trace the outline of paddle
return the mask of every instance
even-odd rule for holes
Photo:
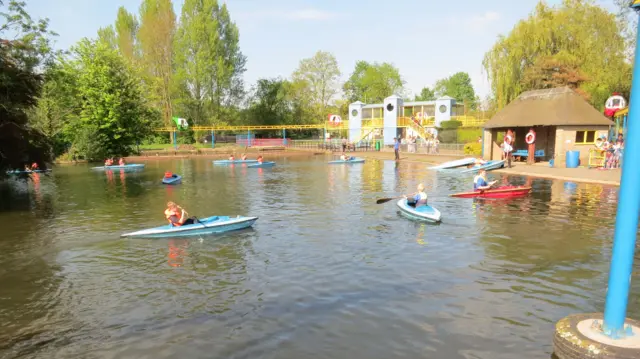
[[[398,197],[382,198],[377,200],[376,203],[377,204],[382,204],[390,201],[396,199],[404,198],[404,196],[396,196]]]

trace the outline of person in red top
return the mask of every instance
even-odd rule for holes
[[[109,158],[105,160],[105,166],[109,166],[113,165],[113,159],[111,158]]]
[[[193,218],[186,218],[187,212],[175,203],[171,201],[167,203],[167,208],[164,212],[166,218],[172,226],[178,226],[194,224],[195,222]]]
[[[119,160],[119,166],[125,166],[126,163],[125,162],[124,158],[121,157]]]
[[[230,161],[234,161],[235,159],[234,155],[231,155],[228,160]]]
[[[257,159],[258,163],[261,164],[263,163],[263,157],[260,155]]]
[[[37,170],[39,167],[37,163],[35,161],[33,164],[32,162],[31,169],[32,170]]]

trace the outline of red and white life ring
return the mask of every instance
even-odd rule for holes
[[[529,144],[533,144],[535,141],[536,137],[534,132],[530,131],[531,132],[528,132],[525,138],[526,143]]]

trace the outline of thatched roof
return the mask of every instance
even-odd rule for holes
[[[519,127],[567,125],[571,126],[590,125],[602,125],[607,126],[613,124],[610,120],[593,107],[574,91],[567,87],[529,91],[523,93],[494,116],[485,124],[485,128]]]

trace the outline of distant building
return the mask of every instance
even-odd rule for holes
[[[544,150],[543,160],[555,159],[556,166],[564,166],[566,151],[579,151],[581,163],[588,163],[589,149],[593,148],[596,139],[601,136],[607,136],[612,122],[582,98],[579,94],[567,87],[553,89],[528,91],[522,94],[494,116],[484,125],[483,144],[483,158],[488,159],[500,159],[502,155],[501,145],[503,141],[505,131],[509,129],[513,130],[515,134],[515,140],[514,151],[527,149],[525,137],[529,129],[533,127],[536,133],[536,150]]]

